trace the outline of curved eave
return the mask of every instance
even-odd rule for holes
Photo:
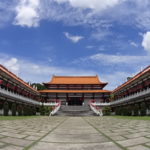
[[[47,82],[49,83],[42,83],[45,85],[105,85],[105,86],[109,83],[98,82],[100,83],[53,83]]]
[[[107,90],[41,90],[37,92],[44,93],[111,93],[111,91]]]

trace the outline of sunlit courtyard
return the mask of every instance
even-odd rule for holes
[[[14,119],[10,119],[10,118],[2,118],[0,122],[0,149],[5,150],[48,150],[50,149],[61,150],[59,149],[66,150],[121,150],[125,149],[132,150],[150,150],[150,122],[148,117],[143,120],[139,120],[134,117],[129,118],[117,117],[23,117],[25,118],[14,117]]]

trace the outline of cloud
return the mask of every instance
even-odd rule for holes
[[[19,66],[18,59],[13,57],[11,58],[6,61],[5,62],[5,58],[2,63],[4,66],[5,66],[9,69],[16,74],[19,74],[20,64]]]
[[[93,39],[97,39],[95,40],[100,41],[106,39],[106,37],[111,36],[112,35],[111,31],[107,30],[104,28],[102,29],[104,30],[100,29],[95,31],[91,34],[91,38]]]
[[[99,75],[101,80],[101,81],[106,82],[108,82],[108,86],[107,84],[106,89],[113,90],[114,89],[126,81],[127,77],[131,76],[131,73],[127,72],[119,71],[114,71],[116,72],[109,73],[105,74],[107,73],[102,73]]]
[[[65,37],[74,43],[76,43],[80,41],[80,40],[84,38],[83,36],[75,35],[71,35],[70,33],[66,32],[64,32]]]
[[[96,72],[91,70],[86,70],[78,68],[69,67],[65,67],[55,66],[43,64],[37,62],[35,63],[29,60],[24,59],[22,58],[18,58],[6,55],[7,54],[0,54],[0,64],[4,65],[6,67],[11,71],[23,79],[28,82],[29,81],[34,82],[38,82],[40,83],[49,81],[51,76],[55,74],[56,75],[96,75]]]
[[[125,81],[126,77],[129,76],[129,73],[125,72],[112,72],[111,74],[107,73],[98,72],[98,69],[97,72],[90,70],[86,69],[86,70],[72,67],[70,68],[51,66],[43,64],[39,64],[38,62],[35,63],[31,61],[20,58],[17,58],[10,56],[2,54],[0,54],[0,64],[4,65],[5,67],[27,82],[38,82],[36,83],[48,82],[52,76],[53,75],[74,75],[72,76],[79,75],[94,75],[99,74],[100,80],[104,82],[108,82],[109,83],[107,87],[106,85],[106,89],[112,90],[118,85]]]
[[[0,3],[0,11],[1,9],[0,16],[0,27],[4,22],[4,24],[13,20],[13,24],[22,26],[31,27],[35,27],[39,26],[41,20],[60,21],[68,25],[82,25],[90,27],[95,31],[100,28],[101,30],[110,28],[114,22],[121,24],[134,25],[139,28],[144,29],[150,29],[150,0],[137,0],[133,1],[129,0],[14,0],[8,1],[10,0],[6,0]],[[1,16],[5,15],[5,17],[1,17]]]
[[[9,22],[10,24],[13,18],[14,10],[13,9],[16,5],[16,4],[15,0],[7,1],[9,0],[3,0],[5,1],[0,1],[0,28],[2,28],[8,25]]]
[[[132,41],[131,40],[130,45],[134,47],[138,47],[138,44]]]
[[[122,64],[133,64],[131,65],[141,63],[143,62],[144,63],[150,63],[150,61],[149,56],[139,56],[123,55],[115,55],[103,54],[99,53],[88,57],[87,59],[98,63],[102,63],[107,65]]]
[[[90,67],[96,66],[96,68],[99,66],[103,68],[106,68],[107,65],[109,68],[112,67],[112,70],[113,72],[115,67],[120,70],[131,69],[131,67],[135,66],[136,68],[140,66],[142,67],[150,64],[150,59],[149,55],[145,55],[141,56],[142,55],[137,56],[127,55],[118,55],[108,54],[98,53],[90,56],[84,57],[82,57],[74,61],[74,64],[78,64],[83,66],[86,64],[86,66],[92,66]]]
[[[93,45],[87,45],[86,48],[88,49],[92,49],[96,47]]]
[[[129,67],[128,70],[124,71],[120,69],[116,71],[114,64],[111,68],[110,63],[114,62],[112,63],[116,62],[114,61],[109,62],[109,67],[103,72],[102,68],[97,66],[96,64],[96,68],[97,68],[94,72],[92,69],[88,69],[78,68],[75,64],[75,67],[65,67],[55,66],[43,64],[37,62],[35,63],[29,60],[25,60],[27,59],[13,57],[5,54],[0,54],[0,64],[4,65],[6,67],[11,71],[20,77],[24,80],[28,82],[38,82],[36,83],[48,82],[50,79],[52,75],[74,75],[72,76],[79,75],[94,75],[98,74],[100,78],[101,81],[110,83],[106,86],[105,90],[106,89],[112,90],[122,83],[125,82],[127,77],[132,75],[134,72],[141,71],[136,67],[132,67],[130,63],[129,65],[131,66],[132,70],[132,72]],[[98,64],[103,65],[107,60],[106,56],[104,56],[105,58],[101,61],[98,62]],[[109,59],[112,59],[111,55],[110,54]],[[121,65],[121,69],[125,67]],[[141,60],[144,59],[142,56]],[[103,61],[106,59],[106,60],[104,63]],[[128,59],[125,60],[128,61]]]
[[[146,32],[143,36],[142,47],[143,45],[144,49],[150,53],[150,31]]]
[[[17,5],[15,9],[16,13],[16,18],[15,16],[14,24],[17,25],[31,27],[36,27],[40,24],[39,23],[40,20],[38,11],[40,3],[40,0],[21,0],[18,5]]]
[[[112,1],[108,0],[80,0],[82,1],[78,0],[54,0],[59,3],[63,3],[67,2],[73,7],[77,8],[81,8],[85,9],[87,8],[92,9],[96,11],[101,11],[110,7],[112,7],[118,4],[120,4],[118,3],[122,0],[110,0]]]

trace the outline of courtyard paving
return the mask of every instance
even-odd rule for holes
[[[111,117],[49,117],[51,118],[45,117],[37,117],[33,119],[0,121],[0,150],[44,150],[104,150],[150,150],[150,121],[137,120],[119,119]]]

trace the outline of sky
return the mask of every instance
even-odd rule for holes
[[[53,75],[98,75],[101,81],[110,83],[104,89],[112,90],[126,81],[127,77],[133,76],[144,68],[150,65],[150,0],[0,0],[0,63],[24,80],[28,82],[35,82],[40,83],[49,81]]]

